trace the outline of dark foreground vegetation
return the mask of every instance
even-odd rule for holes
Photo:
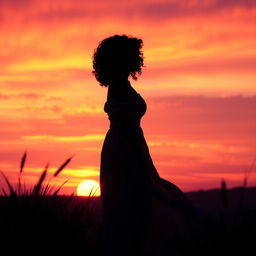
[[[54,190],[45,180],[48,166],[45,168],[34,187],[27,189],[20,181],[26,158],[25,153],[21,163],[17,186],[14,187],[3,173],[8,189],[2,191],[4,195],[0,197],[0,233],[1,251],[7,251],[6,255],[19,251],[19,254],[34,255],[45,253],[52,255],[70,254],[74,255],[78,254],[98,256],[102,254],[102,222],[100,197],[92,197],[62,196],[58,195],[60,188]],[[249,188],[245,186],[227,190],[225,181],[223,181],[220,189],[187,193],[189,199],[202,215],[198,229],[194,235],[181,236],[177,233],[161,242],[162,247],[156,248],[149,256],[188,255],[254,255],[256,240],[256,188]],[[72,158],[70,158],[54,173],[56,177]],[[160,241],[153,241],[152,244],[156,243]],[[168,214],[164,217],[168,220]]]
[[[101,227],[100,214],[101,210],[96,207],[100,207],[99,198],[94,198],[91,196],[87,198],[79,197],[73,195],[67,196],[59,196],[59,192],[66,181],[57,188],[52,186],[50,182],[52,178],[56,178],[67,165],[71,161],[72,157],[66,160],[54,173],[50,179],[46,180],[48,172],[49,164],[46,165],[35,185],[29,188],[22,179],[27,153],[25,152],[21,160],[20,169],[18,173],[17,184],[14,186],[9,180],[5,173],[0,171],[2,177],[5,181],[7,189],[1,188],[2,196],[0,196],[0,242],[1,252],[5,251],[7,255],[14,253],[29,255],[35,255],[45,253],[52,255],[55,253],[58,255],[70,253],[72,255],[82,252],[85,255],[100,255],[101,246],[99,246]]]

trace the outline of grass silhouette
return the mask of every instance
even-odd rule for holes
[[[31,196],[45,196],[47,195],[56,196],[60,190],[63,186],[68,180],[67,180],[60,186],[56,189],[54,191],[54,187],[50,185],[51,178],[49,179],[47,183],[43,185],[43,183],[45,180],[48,171],[49,165],[49,163],[47,163],[38,181],[33,187],[29,189],[26,185],[21,183],[21,176],[23,172],[27,156],[26,150],[22,157],[20,165],[20,169],[18,177],[18,183],[16,187],[17,188],[14,188],[9,180],[4,173],[4,172],[0,170],[0,172],[4,179],[6,183],[9,190],[9,194],[12,197],[24,195]],[[53,177],[57,177],[59,173],[63,170],[73,157],[73,156],[69,158],[57,169],[53,175]],[[8,194],[8,192],[2,188],[2,192],[6,197]]]
[[[48,172],[49,164],[46,165],[37,182],[30,188],[24,183],[22,183],[22,177],[27,156],[27,151],[22,156],[18,178],[18,184],[14,187],[2,170],[1,173],[7,185],[7,189],[2,189],[3,196],[0,197],[0,222],[1,230],[0,234],[1,250],[19,249],[19,253],[33,254],[54,252],[57,253],[78,253],[82,251],[85,255],[99,255],[100,251],[99,243],[100,237],[100,230],[99,219],[95,213],[95,200],[92,196],[80,198],[72,194],[69,196],[58,196],[60,190],[65,184],[67,180],[57,188],[50,184],[51,179],[58,176],[67,165],[71,161],[72,157],[66,160],[54,173],[47,182],[46,179]]]

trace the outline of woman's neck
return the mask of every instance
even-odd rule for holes
[[[110,87],[115,88],[126,87],[130,85],[130,83],[128,79],[129,78],[116,78],[112,80],[109,84],[109,89]]]
[[[109,99],[113,98],[118,99],[123,99],[127,97],[130,89],[131,85],[128,79],[122,79],[118,80],[118,79],[116,80],[111,82],[108,87],[108,94],[107,98]]]

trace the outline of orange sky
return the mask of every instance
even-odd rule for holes
[[[75,156],[56,181],[58,185],[68,178],[70,179],[61,192],[69,194],[74,191],[78,183],[87,178],[99,179],[100,152],[104,137],[109,125],[107,117],[103,110],[107,89],[99,86],[91,73],[91,56],[99,41],[106,37],[116,34],[126,34],[142,38],[144,42],[145,68],[143,74],[137,82],[132,82],[133,86],[144,98],[148,105],[148,110],[142,121],[142,126],[154,162],[161,176],[177,184],[185,191],[218,187],[221,179],[225,178],[230,186],[241,185],[245,169],[251,164],[256,155],[256,46],[256,0],[166,0],[116,1],[97,0],[91,1],[75,0],[21,0],[0,0],[0,163],[0,168],[15,184],[21,157],[26,148],[28,157],[23,177],[28,184],[35,182],[46,163],[50,161],[50,172],[54,172],[66,159],[75,154]],[[255,185],[252,175],[251,185]],[[4,180],[0,178],[0,186]]]

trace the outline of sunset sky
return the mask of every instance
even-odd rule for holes
[[[75,155],[70,163],[53,183],[60,184],[65,180],[70,179],[61,192],[65,194],[73,193],[80,182],[87,178],[99,180],[100,153],[104,138],[109,126],[109,121],[103,108],[106,98],[107,89],[100,86],[92,75],[92,53],[102,39],[117,34],[125,34],[142,38],[144,43],[145,68],[141,77],[136,81],[131,80],[133,87],[143,96],[147,103],[147,112],[141,123],[153,160],[160,176],[176,184],[185,191],[214,188],[219,187],[222,178],[226,179],[228,187],[241,186],[245,171],[256,157],[256,0],[125,0],[95,0],[91,1],[77,0],[0,0],[0,168],[13,183],[17,181],[20,159],[26,149],[28,153],[23,179],[27,184],[32,184],[37,180],[47,162],[51,163],[49,176],[68,158]],[[256,185],[256,175],[251,174],[249,185]],[[0,185],[4,186],[4,179],[0,176]]]

